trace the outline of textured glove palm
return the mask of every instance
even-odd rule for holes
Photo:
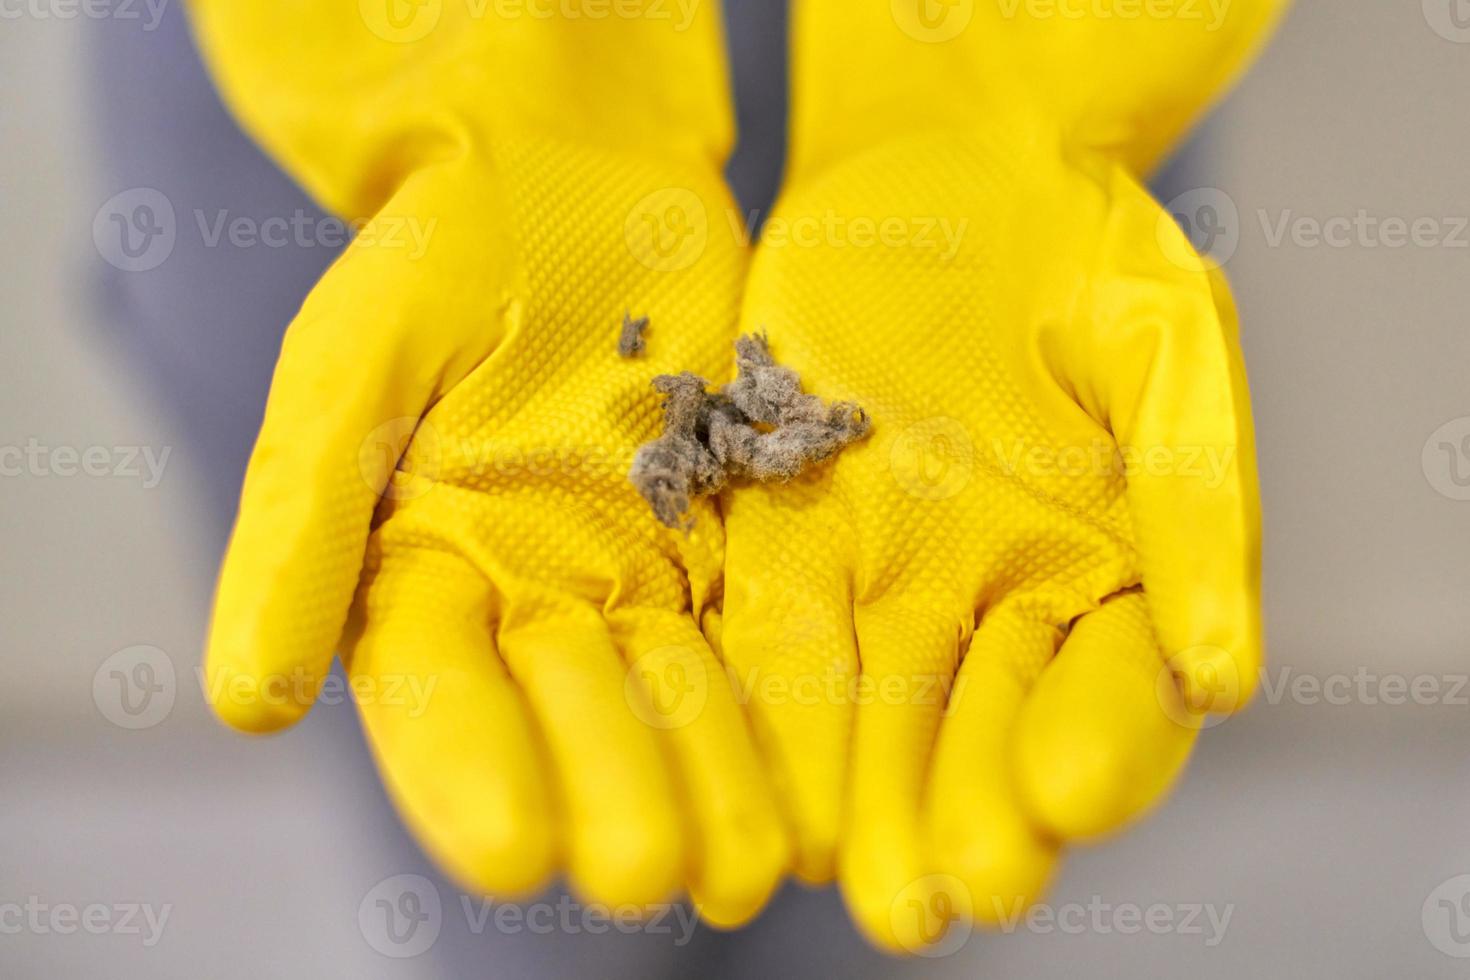
[[[1231,711],[1250,694],[1259,661],[1258,517],[1249,404],[1226,285],[1134,178],[1131,167],[1153,161],[1251,48],[1277,5],[1235,4],[1221,29],[1202,24],[1002,17],[988,5],[950,5],[976,19],[951,35],[904,3],[806,0],[796,21],[793,156],[786,189],[752,269],[741,325],[768,330],[773,351],[821,397],[860,404],[874,421],[871,437],[798,486],[729,492],[724,655],[744,685],[798,837],[798,872],[817,881],[837,874],[859,925],[880,944],[920,950],[935,933],[912,909],[948,909],[990,922],[1021,912],[1046,884],[1060,842],[1113,830],[1160,798],[1182,767],[1203,709]]]
[[[374,219],[313,291],[287,334],[221,577],[206,660],[215,709],[236,727],[266,732],[304,713],[340,645],[381,772],[405,818],[433,855],[471,886],[519,894],[541,885],[562,857],[583,894],[610,903],[659,901],[686,880],[709,919],[729,924],[753,915],[786,865],[787,843],[743,717],[726,685],[710,685],[689,723],[668,724],[663,677],[719,673],[699,627],[719,601],[722,528],[707,504],[689,537],[659,527],[625,477],[635,448],[658,430],[658,401],[649,384],[659,371],[726,372],[747,257],[730,236],[707,236],[703,223],[731,208],[718,171],[731,138],[716,9],[704,4],[687,25],[670,22],[665,4],[612,18],[512,17],[446,4],[426,32],[360,19],[357,6],[200,0],[195,22],[227,94],[267,147],[332,209]],[[647,357],[623,361],[614,351],[628,310],[652,318]],[[422,255],[394,247],[385,229],[405,221],[422,228]],[[422,703],[384,696],[407,678],[430,695]]]

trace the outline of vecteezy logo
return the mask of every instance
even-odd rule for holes
[[[966,911],[970,905],[970,895],[966,886],[957,877],[941,874],[930,874],[911,882],[901,890],[890,909],[890,918],[895,938],[909,953],[926,958],[940,958],[952,955],[967,943],[973,931],[973,925]]]
[[[171,659],[158,647],[139,645],[120,650],[108,657],[96,671],[93,678],[93,700],[99,711],[109,722],[122,728],[134,730],[150,728],[162,722],[170,713],[176,697],[176,675]]]
[[[1184,728],[1202,730],[1222,724],[1229,716],[1220,710],[1238,703],[1241,686],[1234,658],[1221,648],[1200,645],[1184,651],[1163,665],[1157,675],[1156,695],[1161,708],[1172,721]]]
[[[359,447],[358,461],[360,474],[370,489],[389,500],[408,500],[422,497],[432,489],[439,475],[442,458],[442,445],[436,429],[428,421],[413,417],[400,417],[384,423],[370,432]]]
[[[393,43],[411,43],[427,36],[438,24],[442,11],[442,0],[359,0],[359,10],[363,22],[374,35]]]
[[[1428,25],[1441,37],[1456,43],[1470,43],[1470,0],[1422,0],[1423,13]]]
[[[920,499],[932,501],[946,500],[962,492],[969,483],[973,473],[975,453],[974,445],[965,427],[958,421],[950,417],[938,416],[912,424],[899,433],[892,443],[889,455],[890,469],[895,479],[907,493]]]
[[[942,43],[953,39],[967,29],[974,15],[974,0],[891,0],[891,11],[896,24],[907,34],[917,40],[928,43]]]
[[[1436,949],[1447,956],[1458,958],[1470,958],[1470,874],[1461,874],[1446,880],[1436,887],[1424,901],[1421,911],[1421,923],[1425,936]]]
[[[703,253],[708,242],[709,226],[707,210],[698,195],[686,188],[671,187],[656,191],[640,199],[629,212],[624,227],[625,240],[631,253],[641,263],[652,270],[669,272],[683,270],[694,264]]]
[[[636,658],[629,667],[625,680],[625,699],[636,716],[651,727],[662,729],[680,728],[694,721],[703,710],[709,694],[709,675],[703,660],[691,648],[674,645],[650,650]]]
[[[437,941],[442,925],[442,905],[437,887],[425,877],[415,874],[400,874],[380,881],[363,898],[358,911],[358,920],[360,931],[371,947],[380,954],[394,958],[411,958],[426,952]]]
[[[1463,501],[1470,500],[1470,416],[1455,419],[1438,428],[1427,440],[1422,450],[1421,463],[1426,478],[1433,489],[1448,499]]]
[[[158,267],[169,257],[175,246],[177,231],[174,208],[168,197],[156,189],[141,187],[123,191],[110,198],[97,210],[92,229],[94,244],[101,256],[111,265],[126,272],[144,272]]]
[[[1166,205],[1165,214],[1160,216],[1157,237],[1165,256],[1182,268],[1189,269],[1198,268],[1201,256],[1209,267],[1225,265],[1232,258],[1240,243],[1241,229],[1238,207],[1230,196],[1218,188],[1206,187],[1191,190],[1177,196]],[[1179,231],[1183,232],[1184,240],[1180,239]]]

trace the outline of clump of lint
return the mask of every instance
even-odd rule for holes
[[[645,348],[644,332],[647,328],[650,321],[647,316],[633,318],[630,313],[625,313],[620,330],[617,348],[619,356],[625,359],[635,358],[642,353]]]
[[[733,479],[766,482],[787,482],[869,434],[871,420],[858,405],[847,402],[828,403],[803,391],[798,373],[775,362],[764,335],[746,335],[736,342],[737,379],[712,393],[706,380],[689,372],[655,377],[653,387],[664,394],[664,433],[638,450],[629,477],[664,525],[684,529],[691,525],[686,516],[691,499],[716,493]]]

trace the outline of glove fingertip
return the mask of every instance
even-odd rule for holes
[[[1208,716],[1228,716],[1245,708],[1255,695],[1262,658],[1257,643],[1239,642],[1227,646],[1204,644],[1188,647],[1169,657],[1167,669],[1178,686],[1183,709],[1194,717],[1184,722],[1187,727],[1208,727]]]
[[[810,806],[803,812],[795,843],[793,872],[801,882],[812,886],[822,886],[831,882],[837,874],[837,853],[841,837],[840,826],[840,805],[834,801],[832,806]]]
[[[944,890],[958,903],[966,919],[982,926],[994,926],[1017,914],[1022,914],[1045,895],[1057,860],[1057,845],[1014,817],[990,813],[989,818],[970,819],[960,816],[932,818],[928,837],[933,866],[944,869],[953,880]]]
[[[667,901],[679,891],[684,871],[685,843],[682,834],[672,820],[660,829],[657,818],[637,827],[576,827],[573,832],[570,877],[574,888],[586,901],[608,905],[654,906]]]
[[[203,677],[205,698],[216,718],[230,728],[246,734],[267,735],[282,731],[298,723],[309,711],[324,678],[310,677],[303,671],[298,673],[295,685],[285,676],[269,676],[242,670],[211,655],[207,660]]]
[[[1016,759],[1017,790],[1024,807],[1033,820],[1059,839],[1077,842],[1095,840],[1123,829],[1159,801],[1173,782],[1188,755],[1195,733],[1162,716],[1160,723],[1151,725],[1153,743],[1146,756],[1132,755],[1127,750],[1139,748],[1120,739],[1108,739],[1106,730],[1056,724],[1056,716],[1048,715],[1030,723],[1023,721],[1017,733]]]
[[[545,890],[557,868],[557,841],[549,823],[528,813],[525,819],[497,829],[486,827],[473,839],[440,841],[427,832],[419,836],[431,852],[439,852],[438,863],[466,890],[493,896],[506,902],[530,899]]]
[[[748,923],[765,907],[792,861],[792,842],[771,800],[748,807],[728,823],[717,826],[713,833],[706,831],[702,864],[690,886],[690,894],[703,920],[718,929],[735,929]]]
[[[691,897],[703,921],[717,929],[729,931],[743,927],[755,918],[764,908],[777,888],[786,865],[786,856],[784,852],[773,861],[770,853],[750,853],[738,873],[730,873],[717,880],[709,879],[690,888]]]

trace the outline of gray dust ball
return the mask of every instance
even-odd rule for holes
[[[629,477],[664,525],[686,530],[691,524],[685,517],[692,498],[717,493],[732,479],[784,483],[869,434],[870,421],[864,410],[850,402],[826,404],[819,398],[803,392],[797,372],[776,363],[764,335],[746,335],[736,342],[737,378],[715,393],[708,392],[708,381],[689,372],[655,377],[653,387],[664,394],[664,433],[638,450]]]
[[[620,357],[627,359],[635,358],[644,351],[645,345],[643,334],[650,322],[647,316],[632,318],[630,314],[625,313],[620,332],[617,349]]]

